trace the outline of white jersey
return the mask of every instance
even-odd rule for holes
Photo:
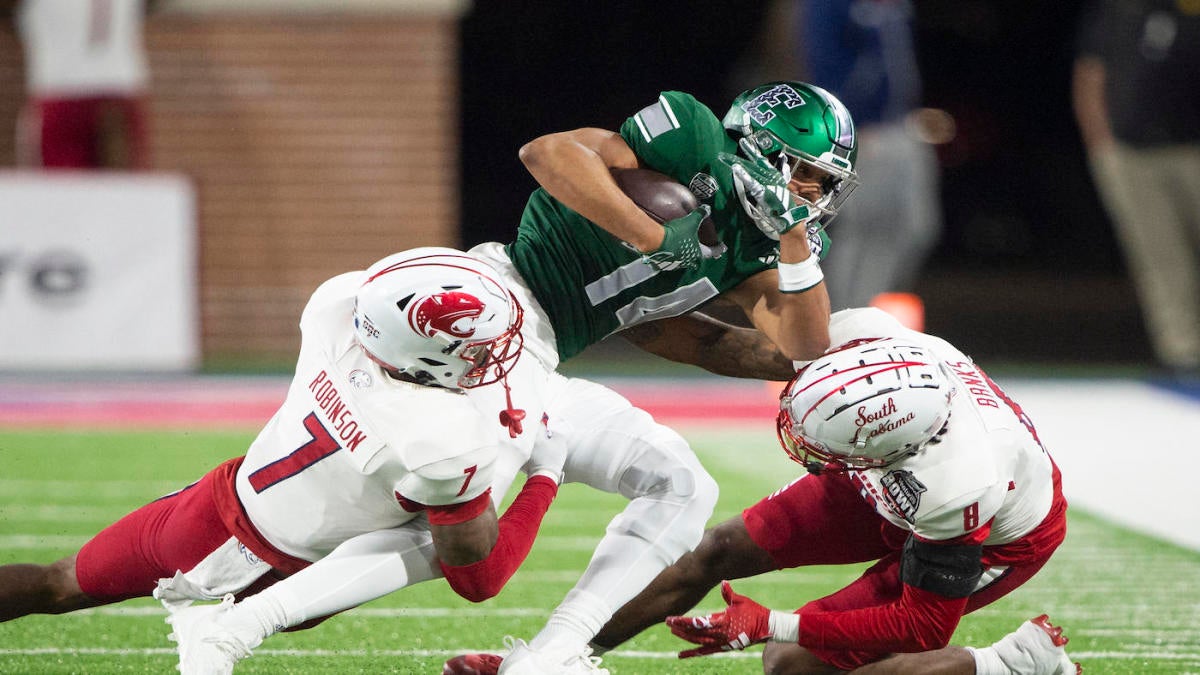
[[[148,85],[148,68],[144,51],[142,30],[144,7],[143,0],[23,0],[19,8],[18,26],[25,53],[27,89],[34,95],[45,97],[113,95],[128,95],[142,92]]]
[[[492,484],[501,428],[493,421],[484,419],[463,393],[401,382],[388,376],[359,348],[353,333],[354,295],[364,279],[361,271],[334,277],[317,289],[303,312],[300,323],[302,342],[295,375],[286,399],[250,447],[236,478],[237,494],[251,520],[264,538],[283,552],[311,561],[321,558],[344,541],[358,534],[400,526],[420,513],[412,504],[443,505],[467,502],[485,492]]]
[[[991,521],[992,529],[984,545],[996,545],[1012,542],[1033,530],[1048,514],[1053,497],[1052,461],[1038,440],[1030,420],[974,364],[970,358],[944,340],[906,328],[888,314],[876,309],[854,309],[837,312],[831,318],[830,332],[833,345],[868,336],[889,337],[926,348],[948,366],[957,386],[946,435],[917,454],[884,468],[849,473],[863,495],[884,518],[926,540],[949,540],[973,531]]]

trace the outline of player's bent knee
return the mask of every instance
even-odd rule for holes
[[[692,557],[704,578],[714,586],[722,580],[744,577],[744,557],[741,547],[744,537],[737,529],[739,522],[726,521],[706,531],[700,543],[693,552]]]
[[[652,483],[647,481],[642,484],[646,489],[636,491],[632,502],[609,526],[610,530],[633,535],[655,543],[662,551],[668,564],[693,549],[701,541],[705,525],[712,514],[717,500],[718,491],[716,482],[697,464],[693,467],[678,464],[667,471],[657,472]]]
[[[766,675],[833,675],[844,672],[818,659],[802,646],[792,644],[768,643],[764,648],[762,659],[763,671]]]

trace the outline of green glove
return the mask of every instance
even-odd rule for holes
[[[659,248],[643,255],[643,259],[651,266],[661,271],[669,271],[681,268],[694,268],[698,266],[702,257],[715,257],[705,254],[712,250],[699,242],[698,231],[703,220],[711,214],[711,206],[703,204],[688,215],[662,223],[666,234]]]
[[[760,155],[752,160],[721,151],[717,159],[729,167],[733,177],[735,189],[744,210],[764,235],[773,240],[778,240],[780,236],[798,225],[806,224],[820,214],[807,206],[794,204],[782,174]]]

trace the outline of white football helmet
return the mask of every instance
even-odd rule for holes
[[[406,374],[420,383],[458,389],[476,387],[503,379],[521,355],[523,311],[513,294],[500,282],[498,273],[484,262],[453,249],[423,246],[384,258],[367,269],[365,281],[356,294],[354,317],[357,339],[368,356],[385,367]]]
[[[944,428],[950,415],[950,405],[955,389],[940,360],[924,348],[887,338],[852,342],[810,363],[789,382],[782,393],[776,429],[782,446],[791,457],[814,472],[825,470],[841,471],[883,467],[919,451]]]

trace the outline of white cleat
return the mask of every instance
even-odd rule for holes
[[[251,648],[218,623],[218,618],[232,609],[234,602],[233,595],[226,595],[219,604],[194,605],[179,610],[168,616],[166,622],[174,628],[168,638],[178,643],[179,663],[176,668],[184,675],[231,675],[235,664],[251,655]]]
[[[505,638],[506,645],[510,646],[510,652],[505,655],[499,669],[499,675],[610,675],[608,670],[600,667],[601,657],[592,656],[592,649],[586,646],[573,651],[535,650],[522,640],[510,638]]]

